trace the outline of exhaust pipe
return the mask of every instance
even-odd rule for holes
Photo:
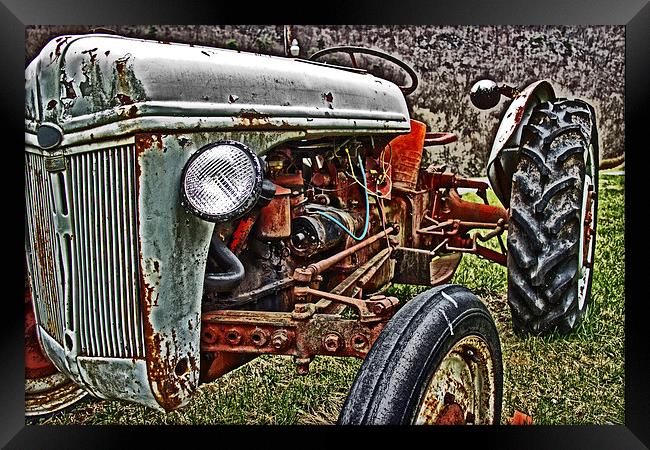
[[[220,239],[217,233],[214,233],[211,240],[211,249],[215,259],[219,265],[226,270],[220,273],[206,273],[204,281],[205,286],[215,292],[229,292],[235,289],[241,282],[245,275],[245,270],[241,262]]]

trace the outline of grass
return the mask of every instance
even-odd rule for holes
[[[509,309],[506,298],[507,276],[505,268],[473,256],[465,256],[452,282],[467,286],[485,302],[494,317],[500,336],[503,353],[504,372],[503,423],[518,410],[531,415],[536,424],[624,424],[624,216],[624,176],[600,177],[598,231],[591,306],[584,320],[572,334],[566,337],[552,336],[541,338],[515,336],[512,329]],[[213,382],[200,387],[198,393],[186,408],[166,414],[143,407],[118,401],[86,400],[66,411],[44,419],[32,420],[30,424],[328,424],[335,422],[361,362],[355,359],[316,357],[307,376],[297,375],[291,357],[263,356]],[[395,286],[392,293],[403,299],[409,298],[424,289],[416,286]]]

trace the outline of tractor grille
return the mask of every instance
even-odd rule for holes
[[[144,344],[139,294],[139,262],[135,165],[135,150],[133,146],[124,146],[70,156],[65,172],[49,173],[45,170],[43,157],[27,153],[26,169],[27,173],[26,193],[28,221],[32,259],[33,280],[39,323],[64,346],[66,323],[78,344],[78,355],[104,357],[144,357]]]

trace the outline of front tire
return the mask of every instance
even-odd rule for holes
[[[543,103],[536,107],[523,131],[519,162],[513,177],[508,235],[508,299],[512,314],[514,330],[521,334],[546,335],[556,330],[561,334],[567,334],[574,330],[586,312],[590,296],[595,245],[598,175],[598,145],[594,111],[587,103],[577,100],[557,100]]]
[[[498,424],[500,420],[503,376],[500,344],[497,331],[491,316],[481,301],[466,288],[456,285],[442,285],[421,293],[410,301],[391,318],[366,357],[357,375],[339,417],[339,424]]]

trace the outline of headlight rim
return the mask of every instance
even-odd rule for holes
[[[258,201],[261,194],[264,175],[262,164],[257,154],[249,147],[245,144],[241,142],[233,140],[219,140],[205,145],[194,152],[187,161],[184,166],[181,175],[180,185],[181,197],[181,206],[188,212],[206,221],[217,223],[222,223],[234,220],[244,215],[252,209]],[[185,189],[187,172],[197,158],[207,151],[215,147],[223,145],[228,145],[233,146],[243,151],[251,160],[255,174],[255,179],[252,191],[241,205],[231,212],[224,214],[214,215],[203,212],[194,206],[187,194]]]

